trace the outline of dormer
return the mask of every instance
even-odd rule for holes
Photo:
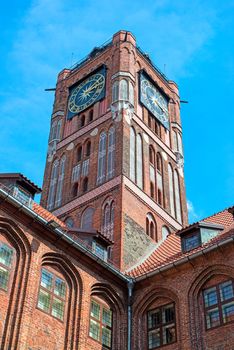
[[[187,227],[187,228],[183,229],[176,234],[179,235],[181,239],[181,246],[183,253],[188,252],[194,249],[207,243],[219,234],[224,228],[222,225],[202,221],[197,223],[196,223]]]
[[[32,201],[34,198],[35,194],[37,194],[41,193],[41,189],[22,174],[20,173],[1,173],[0,176],[0,186],[2,187],[20,202],[25,205],[31,207]]]

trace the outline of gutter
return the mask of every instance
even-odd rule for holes
[[[127,344],[127,350],[131,350],[132,346],[132,341],[131,343],[132,335],[132,310],[133,292],[134,284],[133,280],[130,280],[127,285],[128,289],[128,323]]]
[[[230,243],[234,243],[234,236],[233,236],[215,244],[206,248],[205,248],[198,252],[196,252],[188,256],[182,258],[172,263],[167,264],[162,267],[150,272],[135,278],[134,279],[135,282],[141,281],[161,273],[167,271],[172,268],[176,268],[176,267],[188,262],[188,263],[198,257],[208,253],[217,249]]]

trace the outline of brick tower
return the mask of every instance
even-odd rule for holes
[[[180,99],[177,85],[165,77],[154,65],[148,56],[136,44],[134,36],[129,31],[120,31],[113,36],[112,41],[93,50],[87,57],[71,69],[64,69],[59,73],[56,87],[44,180],[41,204],[56,215],[70,227],[75,227],[85,231],[97,230],[114,243],[108,254],[121,269],[133,266],[144,258],[172,232],[187,224],[187,213],[183,172],[182,132],[180,117]]]

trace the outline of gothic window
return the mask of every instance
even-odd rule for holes
[[[179,151],[182,155],[183,154],[182,141],[181,135],[178,133],[177,134],[178,148],[178,153]]]
[[[149,149],[149,158],[150,162],[154,167],[155,165],[155,154],[154,150],[152,146],[150,146]]]
[[[107,174],[107,179],[109,179],[113,177],[114,176],[115,168],[115,129],[113,126],[109,129],[108,136],[108,149]]]
[[[136,160],[136,136],[135,131],[133,127],[131,127],[130,130],[130,179],[135,182],[136,180],[135,172]]]
[[[140,134],[138,134],[137,137],[137,168],[136,166],[137,174],[136,179],[137,185],[141,188],[143,188],[143,151],[142,138]]]
[[[54,208],[55,195],[56,191],[56,187],[58,178],[58,174],[59,162],[58,160],[55,160],[52,166],[51,177],[50,181],[49,190],[47,206],[48,210],[50,210]]]
[[[134,88],[132,83],[130,81],[129,83],[129,101],[134,107]]]
[[[12,266],[13,256],[13,248],[12,250],[9,246],[2,242],[0,242],[0,289],[7,291],[9,283],[10,275]]]
[[[127,80],[123,79],[121,81],[120,79],[119,88],[119,99],[122,100],[126,100],[124,101],[128,100],[128,84]]]
[[[112,311],[106,303],[102,303],[98,300],[94,299],[91,300],[90,317],[90,321],[89,336],[95,340],[101,343],[105,349],[111,349],[112,337]]]
[[[163,196],[163,169],[162,158],[160,154],[158,153],[157,152],[156,158],[157,176],[157,201],[159,205],[163,206],[163,201],[164,203]]]
[[[152,125],[151,124],[151,120],[152,122],[151,117],[151,116],[148,112],[148,125],[150,129]]]
[[[85,115],[83,115],[85,114],[81,115],[80,120],[80,127],[84,127],[85,125]]]
[[[205,319],[206,329],[209,329],[223,325],[230,322],[234,321],[234,280],[229,280],[218,284],[212,287],[203,290],[203,299],[205,311]]]
[[[64,179],[65,171],[65,165],[66,159],[65,154],[60,161],[60,166],[58,180],[56,195],[55,204],[56,207],[60,205],[62,201],[62,192]]]
[[[59,277],[47,269],[43,268],[41,272],[41,277],[38,298],[37,307],[41,310],[45,312],[58,319],[63,321],[64,317],[65,308],[66,294],[66,290],[67,288],[65,280]]]
[[[86,144],[86,157],[89,157],[91,152],[91,143],[89,140]]]
[[[81,220],[81,228],[84,229],[92,229],[93,223],[93,219],[94,209],[90,207],[89,207],[85,209],[82,215]]]
[[[114,210],[115,208],[114,201],[112,201],[106,203],[103,210],[103,218],[102,229],[104,234],[107,235],[112,238],[113,237],[114,225]]]
[[[61,137],[61,132],[62,120],[60,119],[57,124],[57,128],[56,139],[59,141]]]
[[[155,120],[155,125],[154,123],[155,129],[156,130],[154,130],[156,134],[160,137],[161,137],[161,128],[159,122]]]
[[[112,102],[114,102],[118,100],[119,88],[119,82],[117,81],[115,81],[112,87]]]
[[[88,191],[88,179],[86,176],[83,180],[82,187],[84,193]]]
[[[93,110],[92,108],[89,112],[89,122],[92,122],[93,120]]]
[[[173,128],[172,132],[173,146],[173,150],[179,152],[181,154],[183,154],[182,141],[181,135],[178,131],[177,133]]]
[[[104,132],[103,131],[100,135],[99,143],[98,160],[98,169],[97,184],[101,184],[105,181],[106,167],[106,133]]]
[[[78,195],[78,191],[79,185],[78,187],[78,182],[75,182],[72,187],[72,197],[76,197]]]
[[[170,211],[172,216],[175,217],[175,212],[174,195],[174,189],[173,174],[173,170],[171,164],[168,164],[168,173],[169,187],[169,191],[170,207]]]
[[[62,123],[62,119],[58,120],[53,121],[51,128],[50,137],[50,141],[55,141],[53,140],[59,141],[61,136],[61,129]]]
[[[65,221],[65,223],[68,228],[72,228],[74,225],[74,221],[72,217],[67,217]]]
[[[180,191],[179,176],[177,171],[174,171],[174,176],[175,194],[175,199],[176,215],[177,221],[181,222],[182,220],[181,208],[180,195]]]
[[[162,240],[165,240],[170,233],[170,232],[167,226],[163,225],[165,226],[162,226]]]
[[[82,158],[82,146],[79,146],[77,150],[77,162],[80,162]]]
[[[168,304],[149,311],[147,314],[148,332],[148,349],[155,349],[168,344],[174,343],[176,340],[176,331],[175,308],[175,304]]]
[[[157,241],[157,229],[156,222],[152,214],[150,213],[148,213],[146,217],[146,234],[152,238],[153,240]]]

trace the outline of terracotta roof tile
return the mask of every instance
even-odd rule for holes
[[[62,228],[66,228],[66,227],[65,223],[60,220],[54,215],[50,212],[35,202],[33,202],[32,210],[39,215],[44,218],[44,219],[48,221],[53,220],[59,224]]]
[[[188,256],[205,248],[223,240],[234,235],[234,220],[232,214],[228,212],[228,208],[203,220],[202,221],[214,223],[224,225],[225,229],[219,233],[219,235],[215,237],[207,243],[192,250],[184,254],[181,250],[181,244],[180,237],[175,233],[170,234],[162,244],[158,246],[148,258],[137,266],[133,267],[132,270],[128,269],[127,274],[133,277],[137,277],[146,274],[166,265],[174,262],[184,257]]]

